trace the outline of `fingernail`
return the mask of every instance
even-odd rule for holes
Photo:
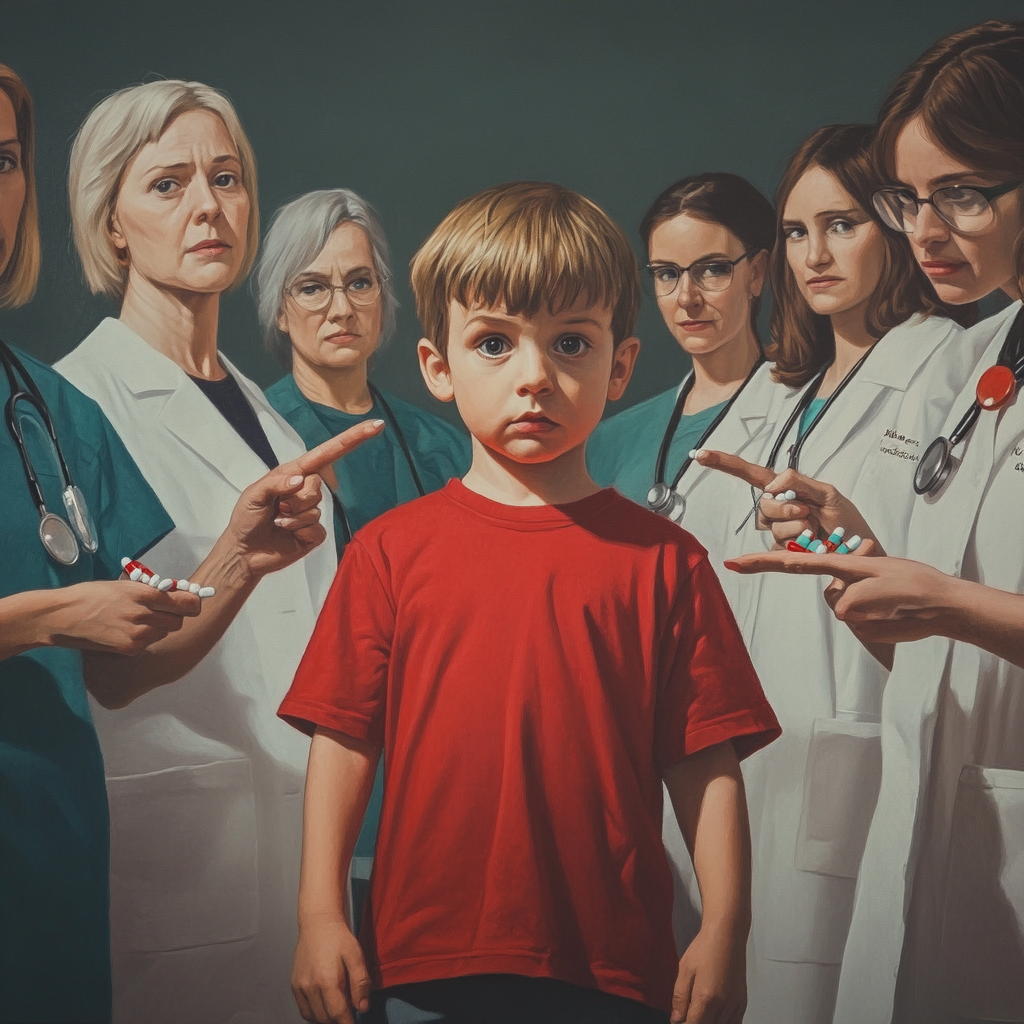
[[[288,478],[286,482],[287,486],[294,487],[299,485],[303,482],[304,478],[302,475],[295,475]]]
[[[374,420],[372,425],[376,428],[378,428],[385,425],[385,421],[381,419]]]
[[[703,449],[696,449],[693,453],[692,458],[699,459],[708,453]]]
[[[287,521],[284,517],[278,517],[273,520],[275,526],[284,527]]]

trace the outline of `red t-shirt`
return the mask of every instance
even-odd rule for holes
[[[674,891],[661,839],[663,770],[687,755],[730,738],[744,757],[780,734],[706,553],[690,534],[608,489],[566,506],[520,507],[495,503],[453,480],[444,489],[392,510],[360,530],[349,546],[280,715],[309,733],[318,725],[385,746],[385,792],[362,942],[377,986],[485,973],[550,977],[669,1008],[678,965],[670,918]]]

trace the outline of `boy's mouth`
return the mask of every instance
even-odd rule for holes
[[[522,434],[538,434],[547,433],[556,428],[559,424],[540,413],[527,412],[512,420],[509,426],[516,432]]]

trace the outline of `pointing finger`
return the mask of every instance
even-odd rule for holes
[[[779,572],[793,574],[827,575],[838,579],[845,583],[854,583],[878,574],[876,560],[835,554],[815,555],[785,551],[772,551],[745,555],[725,561],[726,567],[734,571],[747,574],[763,572]]]
[[[703,467],[716,469],[741,479],[758,488],[763,489],[777,477],[775,471],[746,461],[738,456],[714,450],[700,449],[693,456],[694,460]]]
[[[284,467],[290,472],[306,475],[317,474],[370,438],[380,433],[384,427],[384,420],[379,419],[370,421],[364,421],[325,442],[289,463]]]

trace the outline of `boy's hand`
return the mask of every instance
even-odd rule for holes
[[[318,1024],[355,1024],[355,1011],[365,1012],[369,1007],[370,980],[360,946],[342,914],[325,913],[304,919],[300,924],[300,933],[292,974],[292,989],[300,1013],[304,1020]]]
[[[729,928],[719,930],[705,924],[680,959],[670,1024],[741,1024],[746,1004],[745,943]]]

